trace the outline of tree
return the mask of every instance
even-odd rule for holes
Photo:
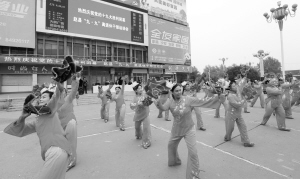
[[[192,69],[193,71],[190,75],[190,80],[196,81],[197,79],[201,77],[201,75],[198,69],[196,68],[198,67],[193,66]]]
[[[251,80],[252,81],[256,80],[260,80],[260,75],[257,69],[252,67],[243,65],[237,66],[238,65],[234,65],[227,68],[228,79],[232,81],[234,81],[238,74],[241,74],[241,70],[243,67],[250,68],[250,69],[247,74],[247,78]]]
[[[264,65],[264,71],[265,73],[269,73],[272,72],[276,74],[281,73],[282,73],[281,68],[281,63],[276,59],[272,57],[267,57],[266,60],[263,61]]]
[[[206,66],[204,70],[205,75],[206,73],[207,79],[206,79],[207,81],[210,73],[210,79],[211,79],[216,82],[219,78],[224,78],[224,74],[225,75],[223,71],[222,65],[220,66]]]

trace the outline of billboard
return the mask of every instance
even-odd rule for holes
[[[191,65],[190,37],[190,31],[189,27],[174,23],[168,21],[153,17],[149,16],[149,46],[148,50],[149,58],[149,62],[156,63],[176,64],[187,65]]]
[[[139,45],[148,46],[148,17],[147,13],[140,12],[116,5],[99,0],[59,0],[61,1],[53,0],[42,0],[37,2],[37,31],[40,32],[51,33],[63,35],[80,37],[94,39],[134,44]]]
[[[35,48],[35,0],[0,0],[0,46],[24,47],[25,48]]]
[[[150,12],[165,16],[172,19],[177,19],[184,22],[188,22],[187,21],[186,0],[113,0],[120,2],[133,6],[147,10]]]

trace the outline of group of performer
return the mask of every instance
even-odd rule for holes
[[[299,81],[294,78],[288,78],[284,83],[275,77],[261,81],[254,81],[252,86],[246,77],[239,77],[230,82],[225,79],[221,79],[216,83],[202,81],[200,85],[206,94],[204,98],[197,98],[197,86],[190,83],[176,84],[171,84],[165,81],[166,85],[170,90],[162,90],[158,97],[153,96],[149,88],[135,82],[132,85],[135,95],[133,100],[130,104],[130,108],[136,112],[132,120],[135,122],[135,135],[137,140],[141,139],[143,148],[148,149],[151,145],[152,140],[149,114],[150,112],[149,106],[153,103],[159,110],[159,117],[162,117],[162,112],[165,111],[165,120],[169,122],[169,111],[173,116],[174,120],[168,145],[168,165],[171,166],[181,165],[181,160],[178,153],[178,146],[181,139],[184,138],[188,149],[188,161],[186,173],[186,179],[200,178],[200,170],[199,159],[196,146],[196,129],[205,131],[200,108],[205,108],[216,109],[215,117],[220,118],[220,106],[223,104],[225,111],[225,132],[224,141],[230,141],[234,127],[235,122],[240,132],[241,140],[245,147],[253,147],[254,145],[249,138],[246,125],[242,115],[242,111],[248,113],[246,105],[250,95],[243,93],[244,89],[253,86],[255,93],[250,106],[252,107],[259,97],[261,107],[266,109],[261,125],[265,125],[273,113],[275,113],[279,131],[291,131],[286,128],[285,119],[292,118],[291,106],[299,102],[300,94]],[[58,179],[65,178],[66,171],[75,166],[77,157],[76,153],[77,143],[77,124],[72,102],[78,96],[77,92],[82,68],[75,65],[74,60],[70,56],[65,59],[63,68],[57,68],[52,70],[56,81],[56,88],[52,89],[40,87],[35,89],[25,100],[24,104],[24,108],[19,119],[15,121],[5,128],[4,132],[15,136],[22,137],[30,134],[36,132],[40,141],[42,158],[45,162],[40,174],[39,178],[52,179]],[[120,79],[119,86],[115,87],[116,94],[112,95],[111,90],[113,84],[109,85],[108,89],[104,90],[103,87],[99,86],[98,98],[102,100],[100,112],[101,119],[103,119],[106,124],[109,120],[109,114],[110,102],[116,101],[115,117],[116,125],[121,131],[125,131],[125,116],[126,104],[124,98],[125,81],[129,77],[125,76]],[[69,95],[61,83],[72,77],[72,88]],[[32,122],[25,122],[26,118],[32,114],[37,114],[36,120]],[[197,122],[196,127],[192,119],[192,111],[195,111]],[[267,98],[264,100],[263,85],[266,85]],[[291,94],[289,90],[293,90]]]

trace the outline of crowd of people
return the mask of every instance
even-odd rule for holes
[[[284,80],[278,78],[274,75],[261,81],[256,80],[252,81],[247,78],[246,74],[243,74],[230,81],[226,78],[219,79],[216,83],[204,78],[198,83],[185,82],[181,83],[173,83],[168,80],[161,79],[169,90],[160,91],[158,96],[153,95],[149,86],[145,86],[135,81],[132,85],[135,95],[129,107],[135,112],[133,119],[135,126],[135,136],[137,140],[142,140],[142,148],[147,149],[151,146],[152,140],[149,113],[149,106],[153,104],[159,109],[158,117],[162,118],[165,111],[165,121],[170,121],[169,113],[173,114],[173,124],[171,132],[171,136],[168,142],[168,166],[174,166],[181,165],[181,160],[177,150],[180,140],[184,137],[188,150],[188,163],[186,171],[186,179],[200,178],[200,167],[196,143],[196,130],[206,131],[204,124],[200,108],[206,108],[215,109],[215,118],[220,118],[220,108],[223,104],[225,111],[225,132],[224,141],[230,141],[236,123],[240,132],[241,140],[244,147],[252,147],[255,145],[250,140],[242,113],[250,113],[247,109],[247,102],[252,108],[259,97],[261,107],[265,109],[265,114],[262,118],[261,125],[265,125],[273,113],[276,117],[278,129],[282,131],[291,131],[286,126],[285,122],[286,118],[293,119],[291,107],[300,103],[300,82],[295,78],[289,77]],[[72,101],[78,96],[78,90],[81,84],[83,87],[86,79],[81,79],[80,72],[71,57],[65,60],[66,62],[64,67],[57,69],[55,75],[56,85],[47,88],[36,86],[31,94],[25,99],[24,108],[20,117],[15,121],[5,128],[4,132],[11,135],[22,137],[36,132],[40,141],[42,158],[45,162],[40,174],[40,178],[51,179],[59,179],[64,178],[67,171],[76,165],[77,154],[76,150],[77,146],[77,123]],[[116,93],[113,95],[110,91],[114,84],[110,83],[108,89],[103,90],[102,86],[99,86],[98,98],[102,100],[100,112],[100,116],[106,124],[109,120],[110,102],[116,102],[115,117],[116,127],[125,132],[125,116],[126,104],[124,98],[124,85],[128,77],[124,76],[118,80],[119,86],[115,87]],[[66,81],[68,78],[72,78],[72,88],[69,94],[63,87],[62,83]],[[197,89],[199,85],[206,95],[202,98],[197,98]],[[26,122],[26,118],[32,114],[36,114],[37,118],[32,122]],[[195,125],[192,119],[192,111],[195,111],[197,124]],[[266,86],[267,97],[264,99],[263,86]]]

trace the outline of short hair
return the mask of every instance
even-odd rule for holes
[[[176,87],[180,86],[181,87],[183,86],[179,83],[176,84],[172,87],[170,91],[173,92],[175,92],[173,91],[177,88]]]
[[[49,94],[49,98],[51,99],[54,93],[48,90],[46,90],[46,91],[41,94],[44,94],[46,93]]]

